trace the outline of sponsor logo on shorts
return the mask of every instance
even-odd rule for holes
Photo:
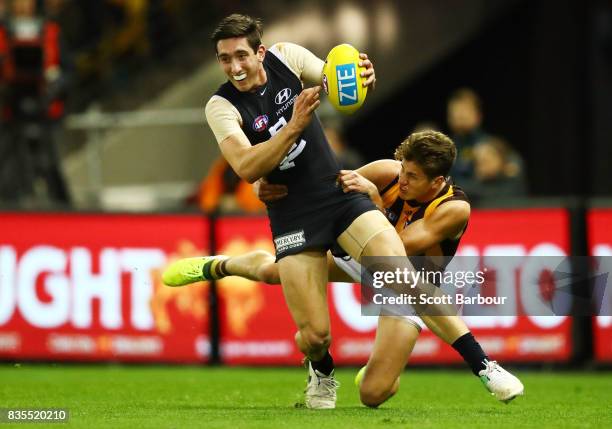
[[[265,130],[266,130],[268,123],[268,116],[266,115],[260,115],[254,119],[253,125],[253,129],[257,132],[261,132]]]
[[[275,245],[277,254],[282,253],[290,249],[303,246],[306,242],[304,235],[304,231],[303,230],[294,232],[277,237],[274,240]]]
[[[291,97],[292,92],[290,88],[284,88],[277,93],[275,97],[275,103],[279,105],[284,103],[288,101]]]

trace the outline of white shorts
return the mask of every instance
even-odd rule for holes
[[[359,262],[348,256],[343,258],[341,257],[333,256],[335,264],[353,279],[357,283],[361,283],[361,269],[362,267]],[[406,322],[416,326],[419,330],[423,329],[425,325],[412,306],[402,307],[402,314],[387,314],[391,317],[398,317],[404,319]]]

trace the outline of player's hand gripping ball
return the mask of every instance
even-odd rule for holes
[[[360,76],[361,71],[366,69],[359,66],[360,59],[358,50],[348,44],[342,44],[333,48],[328,55],[323,69],[322,84],[331,104],[342,113],[351,114],[361,107],[365,100],[367,92],[367,87],[362,86],[366,78]]]

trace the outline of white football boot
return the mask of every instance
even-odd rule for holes
[[[502,402],[507,403],[514,399],[516,396],[523,395],[524,391],[524,387],[518,378],[502,368],[496,361],[488,361],[484,360],[485,368],[479,372],[479,377],[487,390],[497,399]]]
[[[308,361],[309,376],[307,386],[305,392],[305,403],[307,408],[316,409],[334,409],[336,404],[336,392],[340,384],[334,377],[334,370],[328,377],[316,370],[313,370],[311,363]]]

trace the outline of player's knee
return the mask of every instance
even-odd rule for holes
[[[331,343],[331,336],[329,328],[325,327],[315,328],[309,327],[302,330],[301,336],[307,345],[310,350],[316,350],[327,349]]]
[[[360,389],[360,399],[363,405],[371,408],[375,408],[382,404],[390,395],[385,391],[381,390],[377,390],[367,389],[369,390]]]
[[[371,383],[363,382],[360,386],[360,399],[363,404],[368,407],[375,408],[383,403],[397,392],[399,385],[399,379],[388,385],[377,383]]]

